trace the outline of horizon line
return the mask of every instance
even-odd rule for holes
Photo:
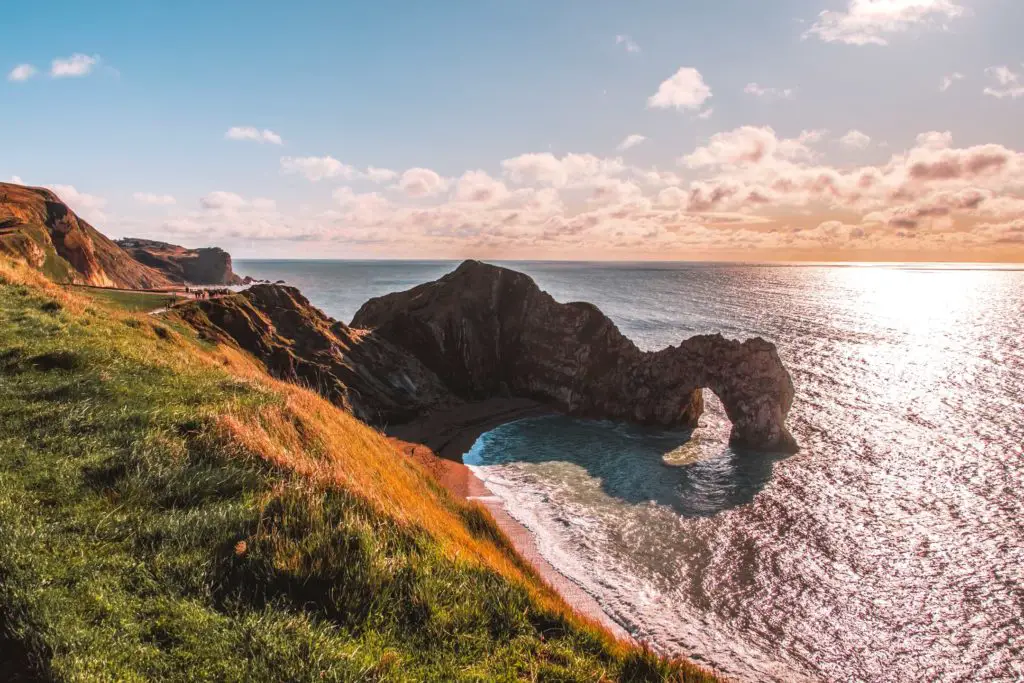
[[[497,259],[482,257],[442,258],[365,257],[359,258],[327,258],[233,257],[234,262],[297,262],[320,263],[460,263],[471,260],[495,263],[599,264],[618,265],[653,264],[698,265],[770,266],[777,267],[895,267],[930,267],[956,269],[986,268],[1004,270],[1024,270],[1024,261],[923,261],[889,260],[859,261],[826,260],[808,261],[782,260],[696,260],[662,259]]]

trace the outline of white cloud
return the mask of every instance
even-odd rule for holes
[[[703,120],[709,120],[712,116],[714,112],[714,107],[710,107],[705,110],[701,112],[696,117]]]
[[[814,129],[802,131],[798,137],[798,142],[805,144],[814,144],[820,142],[828,132],[826,129]]]
[[[367,169],[364,175],[369,180],[376,183],[390,182],[399,176],[396,171],[389,169],[370,166]]]
[[[608,205],[619,204],[636,201],[642,199],[643,195],[641,188],[634,183],[615,178],[609,178],[597,183],[588,199],[588,203],[592,205]]]
[[[681,184],[682,180],[679,175],[671,171],[662,171],[655,168],[652,169],[634,168],[629,169],[633,176],[651,187],[658,187],[673,186]]]
[[[504,183],[493,178],[482,170],[468,171],[461,176],[456,185],[454,198],[459,201],[482,203],[490,203],[505,200],[509,195],[509,191]]]
[[[838,140],[841,145],[849,149],[865,149],[871,144],[871,137],[858,130],[850,130]]]
[[[632,53],[639,53],[641,50],[638,44],[628,35],[620,34],[621,35],[616,35],[615,40],[616,45],[622,45],[627,52]]]
[[[797,213],[820,210],[859,214],[863,223],[873,222],[897,231],[926,229],[932,232],[958,228],[969,229],[970,220],[985,216],[1001,219],[1024,216],[1024,155],[997,145],[982,145],[966,149],[954,149],[949,132],[925,132],[917,137],[916,147],[879,166],[844,168],[819,165],[798,157],[786,158],[783,152],[791,141],[777,140],[773,149],[770,130],[747,127],[722,134],[716,143],[696,151],[691,160],[715,169],[718,174],[691,182],[688,188],[670,188],[659,195],[659,204],[685,206],[689,211],[706,212],[738,211],[754,217],[763,205]]]
[[[945,92],[949,90],[955,82],[964,79],[965,77],[962,73],[954,72],[943,78],[942,84],[940,86],[940,92]]]
[[[272,212],[276,210],[276,202],[270,199],[262,198],[247,199],[235,193],[223,191],[215,191],[206,195],[199,200],[200,206],[205,210],[213,213],[230,215],[243,210],[255,212]]]
[[[235,193],[223,191],[215,191],[206,195],[199,200],[200,205],[203,209],[210,210],[233,211],[244,207],[248,204],[244,198]]]
[[[393,181],[399,178],[400,174],[392,169],[369,166],[365,171],[361,171],[330,156],[321,157],[282,157],[280,161],[282,173],[302,175],[312,182],[335,178],[345,180],[361,179],[380,184]]]
[[[133,198],[138,202],[150,205],[172,205],[176,203],[176,199],[172,195],[164,194],[159,194],[144,192],[137,192],[133,194]]]
[[[916,26],[942,25],[965,14],[966,9],[952,0],[848,0],[846,11],[825,10],[820,13],[817,20],[805,34],[804,38],[814,36],[825,42],[837,42],[853,45],[887,45],[887,34],[904,32]]]
[[[332,197],[340,204],[345,205],[349,204],[354,200],[357,195],[351,187],[344,186],[335,189],[332,193]]]
[[[744,93],[760,97],[766,97],[788,99],[793,97],[795,90],[788,88],[783,89],[771,87],[764,87],[755,82],[751,82],[744,87]]]
[[[355,177],[356,171],[352,166],[345,164],[330,156],[321,157],[282,157],[280,161],[281,169],[284,173],[302,175],[312,182],[316,182],[326,179],[336,178],[349,179]]]
[[[261,130],[254,127],[238,127],[236,126],[229,129],[225,134],[225,138],[231,140],[246,140],[277,145],[282,145],[283,141],[280,135],[270,130],[266,129]]]
[[[36,75],[37,69],[32,65],[27,63],[18,65],[9,72],[7,77],[8,81],[15,82],[24,82]]]
[[[919,134],[916,138],[916,143],[919,148],[936,149],[946,149],[952,147],[953,137],[951,132],[947,131],[943,132],[935,131],[932,131]]]
[[[638,134],[630,134],[616,147],[620,151],[625,151],[640,144],[646,140],[646,136]]]
[[[10,178],[9,182],[15,184],[22,185],[26,185],[26,184],[20,176],[15,175]]]
[[[550,153],[530,153],[502,161],[502,166],[505,173],[513,182],[524,184],[538,184],[559,187],[592,185],[594,181],[621,173],[626,168],[620,159],[605,159],[589,154],[579,154],[569,153],[560,158]]]
[[[649,98],[647,103],[649,108],[674,108],[678,110],[695,110],[700,109],[704,102],[712,96],[712,92],[705,82],[699,71],[693,68],[682,67],[674,75],[661,83],[657,92]]]
[[[375,192],[367,193],[356,193],[349,187],[340,187],[333,191],[332,196],[345,210],[350,218],[366,221],[372,219],[388,209],[390,205],[387,199]]]
[[[60,58],[52,60],[50,75],[55,78],[68,77],[79,77],[88,75],[99,62],[99,57],[77,53],[67,58]]]
[[[754,165],[773,161],[775,159],[791,159],[810,158],[813,154],[801,139],[779,139],[774,130],[769,127],[744,126],[734,130],[713,135],[707,145],[698,148],[680,161],[691,168],[721,166],[733,166]]]
[[[995,83],[983,89],[985,94],[991,96],[1001,99],[1008,97],[1014,99],[1024,96],[1024,86],[1021,82],[1019,73],[1012,71],[1008,66],[997,66],[986,69],[985,74]]]
[[[406,194],[412,197],[425,197],[439,193],[447,187],[447,182],[433,170],[424,168],[412,168],[405,171],[400,178],[398,185]]]
[[[656,204],[660,206],[672,208],[679,208],[686,205],[688,196],[688,192],[681,188],[677,187],[668,187],[661,190],[656,197]]]

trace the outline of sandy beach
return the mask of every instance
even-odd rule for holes
[[[482,434],[509,421],[552,413],[551,409],[539,403],[525,399],[492,399],[435,411],[421,419],[385,430],[399,452],[418,460],[450,493],[467,500],[475,500],[485,505],[520,554],[533,566],[543,579],[580,613],[602,624],[618,637],[631,640],[628,633],[605,613],[595,599],[562,574],[542,556],[532,533],[508,514],[503,504],[469,468],[462,463],[462,457]]]

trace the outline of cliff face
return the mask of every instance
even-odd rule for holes
[[[232,343],[258,358],[275,377],[307,385],[337,404],[347,408],[362,420],[379,425],[408,420],[432,406],[450,403],[453,397],[437,376],[406,351],[377,336],[333,320],[311,305],[296,288],[277,285],[256,285],[238,294],[192,302],[174,309],[207,340]]]
[[[152,288],[168,286],[172,283],[160,272],[140,263],[78,216],[52,192],[47,189],[0,183],[0,251],[25,260],[57,282],[121,288]]]
[[[204,285],[227,285],[242,284],[242,279],[233,272],[231,256],[222,249],[214,247],[210,248],[190,249],[162,242],[137,238],[125,238],[116,243],[138,261],[163,273],[167,278],[176,283],[186,283]]]
[[[408,351],[439,376],[460,397],[474,400],[496,395],[531,397],[555,405],[567,413],[663,426],[695,427],[703,408],[702,388],[710,388],[721,400],[733,424],[731,442],[744,448],[794,451],[797,445],[784,424],[794,396],[792,381],[773,345],[759,338],[740,343],[717,335],[695,337],[656,353],[641,352],[599,309],[588,303],[559,304],[524,274],[468,260],[452,273],[435,282],[368,301],[353,318],[352,327],[365,328]]]
[[[773,345],[763,340],[729,341],[718,335],[694,337],[657,353],[642,352],[593,305],[583,303],[561,304],[540,289],[526,274],[470,261],[437,281],[368,301],[355,316],[351,327],[327,318],[292,287],[260,285],[238,295],[192,303],[177,309],[208,338],[234,343],[260,358],[275,376],[306,382],[335,402],[348,406],[360,417],[377,424],[402,422],[439,407],[497,397],[530,398],[572,414],[671,427],[695,427],[703,408],[703,387],[712,389],[722,401],[733,423],[732,442],[742,448],[795,451],[796,444],[784,425],[795,391]]]

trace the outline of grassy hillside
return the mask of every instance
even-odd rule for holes
[[[483,508],[453,500],[419,466],[395,454],[383,437],[311,392],[270,379],[252,359],[225,347],[213,347],[196,340],[186,326],[135,312],[49,284],[39,274],[0,256],[0,669],[14,680],[310,680],[710,680],[684,663],[669,663],[622,643],[572,613],[517,557]]]
[[[83,287],[77,290],[80,294],[95,300],[98,304],[135,312],[149,312],[168,307],[183,299],[173,294],[164,293]]]
[[[72,265],[58,254],[45,226],[37,224],[23,224],[17,218],[0,211],[0,253],[19,258],[36,267],[47,277],[55,282],[75,282],[79,276]]]

